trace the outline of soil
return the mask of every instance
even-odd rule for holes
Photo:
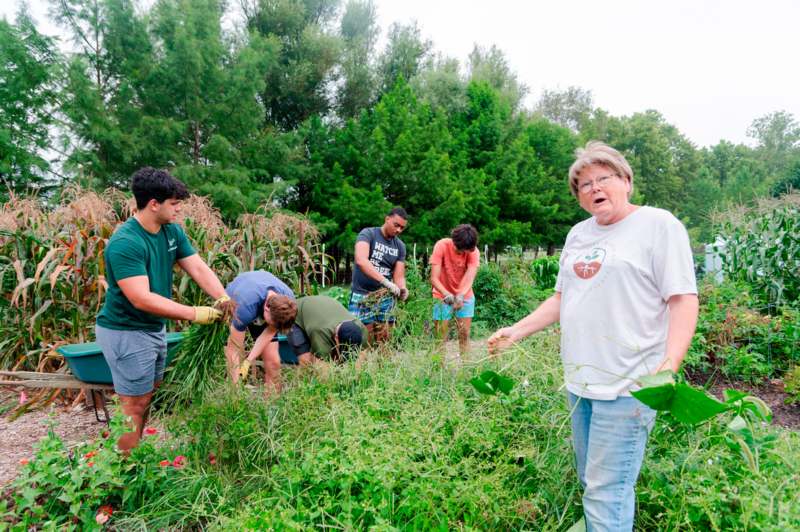
[[[15,477],[20,466],[20,460],[33,456],[35,444],[47,434],[50,420],[56,421],[55,431],[69,446],[98,436],[106,424],[96,421],[94,411],[91,407],[87,408],[82,405],[72,408],[71,406],[54,404],[48,408],[29,412],[12,421],[6,416],[0,416],[0,489]],[[17,400],[19,393],[6,388],[0,388],[0,405],[10,400]]]
[[[787,405],[784,400],[789,396],[784,392],[783,383],[780,379],[773,379],[757,384],[750,384],[731,381],[717,376],[706,389],[721,400],[725,389],[734,389],[747,392],[762,399],[771,409],[773,414],[773,424],[795,430],[800,430],[800,404]],[[693,384],[699,386],[706,386],[709,381],[707,376],[691,375],[688,380]]]

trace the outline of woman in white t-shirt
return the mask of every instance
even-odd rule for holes
[[[495,352],[556,322],[561,322],[561,353],[572,420],[573,440],[579,479],[584,489],[583,502],[587,530],[632,530],[635,504],[634,488],[656,412],[629,395],[636,378],[666,369],[677,372],[692,340],[699,310],[691,249],[685,228],[672,214],[664,210],[630,204],[634,175],[627,161],[618,151],[596,140],[577,152],[577,158],[569,170],[569,186],[581,205],[592,217],[575,225],[568,234],[561,257],[555,293],[528,316],[512,326],[500,329],[489,338],[490,351]]]

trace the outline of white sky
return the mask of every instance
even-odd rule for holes
[[[531,91],[526,104],[532,106],[544,89],[563,89],[574,85],[592,91],[595,104],[618,116],[655,108],[699,146],[716,144],[720,139],[750,143],[745,131],[754,118],[783,109],[800,121],[800,40],[797,27],[800,22],[800,0],[603,0],[375,0],[383,37],[393,22],[407,23],[416,19],[424,37],[432,40],[436,51],[464,62],[475,44],[487,47],[495,44],[505,53],[511,68]],[[55,30],[46,20],[45,0],[30,0],[29,4],[42,32],[52,34]],[[0,14],[12,19],[18,0],[0,0]]]

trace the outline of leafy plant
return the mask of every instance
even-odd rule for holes
[[[786,402],[789,404],[795,404],[800,403],[800,365],[796,365],[789,370],[783,377],[784,385],[784,390],[787,394]]]
[[[692,370],[707,374],[718,371],[728,378],[757,382],[765,378],[778,376],[799,359],[800,353],[796,348],[800,340],[800,311],[787,307],[773,309],[772,313],[754,297],[752,287],[741,281],[728,281],[718,284],[710,277],[706,277],[699,285],[700,311],[695,335],[686,358],[686,365]]]
[[[631,392],[638,400],[656,410],[669,412],[676,420],[689,425],[697,425],[729,410],[735,414],[727,425],[729,432],[726,436],[726,441],[730,447],[739,452],[753,472],[759,471],[758,459],[760,450],[767,447],[775,439],[771,434],[758,438],[754,423],[765,421],[769,422],[772,418],[771,410],[760,398],[735,390],[725,390],[725,402],[721,402],[702,391],[682,382],[676,384],[673,372],[666,370],[653,375],[643,376],[636,381],[642,388]]]
[[[11,484],[12,511],[9,515],[15,528],[24,529],[59,529],[64,528],[97,529],[115,512],[128,512],[136,510],[157,494],[169,489],[176,470],[185,467],[186,458],[167,447],[156,437],[147,435],[127,458],[116,449],[116,442],[120,435],[131,429],[125,417],[118,413],[112,417],[109,429],[100,439],[69,447],[56,435],[52,423],[47,434],[38,444],[33,457],[25,460],[19,475]]]
[[[777,199],[762,199],[755,208],[741,208],[731,210],[718,216],[718,231],[724,241],[724,246],[719,251],[723,259],[726,274],[734,279],[746,280],[754,289],[754,293],[765,303],[772,306],[795,305],[800,301],[800,219],[800,193],[791,193]]]
[[[470,379],[470,383],[479,393],[487,395],[495,395],[499,392],[508,395],[511,391],[514,385],[514,380],[499,374],[491,370],[483,371],[480,375]]]
[[[533,281],[538,288],[545,289],[552,289],[555,285],[559,269],[559,256],[553,255],[537,258],[530,262],[529,268]]]

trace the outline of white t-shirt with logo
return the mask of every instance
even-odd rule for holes
[[[592,218],[575,225],[568,235],[560,259],[560,268],[555,289],[560,293],[561,352],[567,390],[576,395],[593,399],[612,400],[621,395],[628,396],[634,379],[654,371],[663,360],[669,320],[667,301],[673,295],[697,293],[692,254],[687,232],[681,222],[666,210],[649,207],[640,207],[616,224],[600,225]]]

